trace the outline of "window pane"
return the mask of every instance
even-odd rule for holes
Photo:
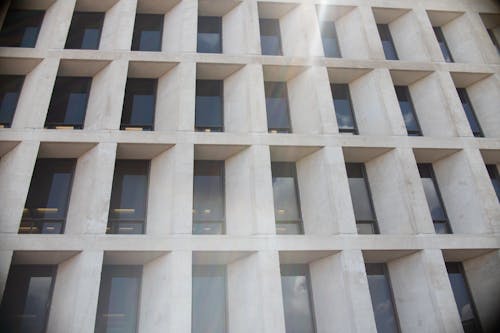
[[[409,90],[407,86],[395,86],[395,89],[399,103],[399,104],[407,130],[409,135],[421,135],[420,127],[419,126],[414,108],[412,103],[410,94]]]
[[[82,128],[84,123],[87,105],[88,96],[90,89],[92,78],[74,77],[57,77],[54,87],[45,125],[45,127],[51,128],[55,128],[58,126],[72,126],[75,128]]]
[[[331,88],[336,116],[337,121],[340,132],[349,132],[356,133],[357,131],[355,120],[351,104],[349,89],[348,85],[344,84],[331,84]]]
[[[448,62],[453,62],[453,59],[448,47],[443,33],[441,27],[433,27],[434,32],[443,55],[445,61]]]
[[[44,17],[44,11],[30,10],[9,10],[3,24],[0,34],[0,46],[7,47],[25,47],[34,48],[37,40],[39,31]]]
[[[100,37],[104,19],[104,13],[78,12],[74,12],[71,25],[66,42],[65,48],[70,49],[98,49],[99,47]]]
[[[223,93],[223,80],[196,80],[195,125],[197,131],[223,131],[223,103],[222,99]]]
[[[50,305],[50,301],[52,290],[52,285],[55,273],[55,266],[36,266],[24,265],[22,266],[12,266],[9,273],[0,310],[0,332],[7,332],[44,333]]]
[[[199,16],[198,19],[197,51],[199,53],[222,53],[222,21],[221,17],[207,17]]]
[[[0,126],[9,127],[11,126],[13,118],[17,105],[18,100],[20,93],[24,80],[24,76],[6,75],[0,75]]]
[[[289,114],[289,110],[287,92],[287,86],[285,82],[264,82],[265,87],[266,107],[268,127],[270,132],[285,132],[283,133],[291,132],[291,128]]]
[[[299,196],[297,190],[297,178],[296,174],[295,163],[281,162],[272,162],[272,175],[273,193],[276,222],[292,222],[298,226],[301,224],[301,218]],[[290,233],[291,230],[298,229],[299,233],[303,232],[297,227],[294,228],[290,225],[283,225],[280,223],[277,227],[277,233]]]
[[[457,88],[457,92],[459,96],[465,113],[469,123],[474,136],[478,137],[482,137],[483,136],[482,131],[474,111],[471,103],[468,96],[467,92],[465,88]]]
[[[321,21],[320,24],[321,34],[323,45],[324,53],[326,57],[341,57],[341,53],[339,48],[337,35],[335,26],[335,22],[331,21]]]
[[[375,222],[376,219],[374,211],[372,206],[370,194],[363,165],[358,163],[346,163],[346,167],[352,202],[355,216],[356,222],[365,222],[370,221]],[[360,227],[363,231],[367,228]]]
[[[309,270],[307,265],[281,265],[281,280],[283,297],[283,301],[285,317],[286,333],[302,333],[315,332],[310,292],[309,279]]]
[[[377,331],[380,332],[388,333],[392,332],[397,333],[399,332],[398,325],[393,302],[392,291],[389,283],[389,279],[384,264],[366,264],[366,268],[369,287],[376,323]]]
[[[224,161],[195,161],[194,166],[193,219],[193,233],[208,234],[219,233],[223,233],[223,226],[225,219],[224,179]]]
[[[496,193],[498,199],[500,202],[500,178],[496,165],[492,164],[493,165],[486,165],[488,172],[489,175]]]
[[[135,333],[137,329],[137,316],[142,270],[141,266],[103,266],[99,294],[98,309],[95,330],[96,333]]]
[[[282,55],[279,19],[259,19],[260,30],[261,50],[263,55]]]
[[[156,79],[141,79],[129,78],[126,85],[121,124],[121,129],[134,128],[141,128],[144,130],[152,130],[154,122],[157,81]]]
[[[137,14],[135,20],[133,37],[132,46],[132,50],[137,51],[161,51],[161,46],[163,29],[163,25],[164,15],[154,14]]]
[[[193,268],[192,291],[192,333],[226,333],[226,270],[225,266],[194,265]]]
[[[377,26],[381,40],[385,56],[387,60],[398,60],[398,58],[394,44],[392,38],[389,27],[387,24],[377,24]]]
[[[437,183],[436,183],[432,167],[432,165],[428,164],[418,164],[418,167],[424,190],[433,221],[436,233],[451,233],[451,232],[446,213],[445,208],[440,195]]]

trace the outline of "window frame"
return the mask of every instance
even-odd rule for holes
[[[223,18],[220,16],[203,16],[198,15],[197,20],[197,36],[196,53],[222,54],[224,49],[223,44]],[[210,32],[200,31],[200,18],[202,21],[204,20],[208,21],[213,20],[217,20],[216,26],[218,31],[219,39],[219,46],[216,51],[215,49],[210,51],[204,50],[200,50],[199,46],[200,44],[198,39],[200,33],[212,33],[214,32]],[[207,22],[206,22],[202,24],[207,24]]]
[[[0,122],[0,128],[11,128],[15,115],[24,84],[26,76],[22,75],[0,75],[0,85],[2,85],[2,90],[4,86],[5,88],[4,82],[7,81],[12,84],[17,91],[17,95],[16,100],[10,121],[8,122]],[[0,105],[2,104],[4,97],[3,93],[8,92],[9,91],[0,90],[0,96],[3,96],[0,100]],[[0,111],[1,113],[1,108]]]
[[[464,113],[465,114],[470,128],[475,138],[481,138],[485,137],[484,132],[482,128],[473,106],[468,95],[466,88],[456,88]],[[470,121],[468,116],[467,118],[467,112],[465,106],[464,108],[464,104],[468,105],[470,109],[470,115],[476,123],[478,127],[479,131],[478,132],[473,130]]]
[[[324,56],[328,58],[343,58],[342,53],[339,42],[338,34],[336,26],[336,22],[333,20],[321,20],[318,18],[320,30],[320,34],[323,48]],[[335,55],[330,55],[330,52],[327,52],[324,41],[325,38],[328,38],[324,36],[324,32],[323,28],[324,28],[326,24],[333,26],[333,30],[334,38],[329,38],[335,41],[336,48],[335,49],[336,52]]]
[[[381,42],[382,46],[384,52],[385,60],[400,60],[397,51],[390,29],[389,24],[387,24],[377,23],[377,28]],[[386,42],[390,42],[392,50],[394,53],[395,58],[393,58],[389,57],[386,51],[386,48],[384,48],[384,41]],[[386,35],[387,39],[383,39],[383,38],[382,34]]]
[[[9,14],[13,12],[19,13],[23,11],[26,17],[26,14],[30,14],[34,16],[37,15],[40,17],[32,18],[40,21],[36,23],[38,23],[37,30],[33,46],[22,46],[22,40],[26,33],[25,31],[27,26],[24,22],[23,29],[23,33],[21,37],[19,44],[14,45],[11,40],[5,43],[1,42],[0,47],[5,47],[28,48],[36,48],[38,41],[39,35],[45,19],[46,10],[24,9],[13,9],[11,5],[7,11],[3,21],[0,28],[0,41],[4,38],[8,39],[9,34],[12,37],[12,33],[8,34],[4,30],[6,27],[6,22],[9,18]]]
[[[126,81],[125,91],[120,122],[120,130],[135,130],[150,131],[154,131],[157,107],[158,79],[144,78],[132,78],[128,77]],[[153,103],[153,115],[151,124],[131,124],[130,119],[128,124],[124,123],[125,110],[128,108],[128,98],[131,98],[130,105],[130,113],[128,116],[131,118],[134,112],[133,105],[133,96],[136,95],[136,91],[132,92],[130,97],[128,97],[129,90],[137,89],[135,85],[133,88],[129,87],[129,83],[131,80],[134,85],[139,81],[145,82],[148,81],[148,84],[153,84],[152,95],[154,100]]]
[[[139,13],[138,11],[135,15],[133,28],[132,39],[130,49],[131,51],[148,52],[162,52],[163,44],[163,40],[164,26],[165,14]],[[138,18],[139,16],[141,21],[140,24],[143,25],[147,21],[151,20],[153,17],[157,19],[161,18],[160,22],[159,33],[160,33],[159,40],[159,49],[151,50],[143,50],[140,48],[141,40],[141,32],[144,31],[143,26],[139,31],[138,27],[136,31],[137,24]]]
[[[409,86],[401,85],[394,85],[394,87],[400,108],[402,114],[404,119],[403,109],[402,111],[400,104],[401,102],[399,98],[398,91],[399,90],[403,93],[408,100],[408,102],[411,106],[411,111],[417,127],[418,127],[418,130],[409,130],[405,121],[405,126],[408,136],[423,136],[423,134],[418,117],[416,111],[414,104],[412,100],[411,93],[409,89]]]
[[[452,53],[448,45],[441,26],[433,26],[433,31],[442,55],[445,62],[450,63],[454,63],[455,61],[453,57]],[[443,50],[442,45],[446,50],[447,56]],[[449,61],[448,59],[449,56]]]
[[[266,117],[267,127],[268,133],[275,134],[280,134],[293,133],[292,120],[291,118],[290,105],[288,94],[288,85],[286,81],[264,81],[264,88],[266,104]],[[282,127],[269,127],[269,112],[267,106],[267,99],[268,97],[267,92],[272,91],[275,85],[277,84],[285,86],[283,90],[282,88],[283,96],[279,96],[286,102],[286,115],[288,122],[289,126],[288,128]],[[269,98],[275,98],[270,96]]]
[[[224,80],[199,79],[196,80],[195,99],[195,132],[213,132],[220,133],[225,131],[225,127],[224,108]],[[220,93],[219,98],[220,96],[221,104],[220,102],[221,107],[220,112],[221,122],[220,126],[214,127],[216,126],[197,126],[196,121],[198,110],[196,107],[196,99],[200,96],[212,96],[210,95],[198,95],[198,87],[199,82],[211,82],[218,85],[217,89],[219,89]],[[212,95],[215,96],[217,95]]]
[[[359,131],[357,123],[353,104],[350,92],[350,88],[348,83],[330,83],[330,89],[332,96],[332,103],[334,107],[334,109],[337,125],[340,134],[341,133],[351,133],[354,135],[359,135]],[[335,97],[333,92],[334,90],[334,86],[340,87],[339,86],[345,87],[347,95],[347,100],[349,103],[349,108],[350,114],[352,118],[353,124],[353,129],[348,129],[340,128],[338,121],[337,111],[335,107]]]
[[[77,49],[82,50],[99,50],[104,24],[105,16],[106,14],[102,12],[94,12],[78,11],[74,11],[66,39],[64,49],[69,49],[73,50]],[[87,16],[87,17],[92,15],[96,16],[94,17],[95,22],[99,21],[99,32],[97,38],[97,48],[86,48],[82,47],[83,41],[81,39],[79,47],[74,47],[70,41],[72,42],[80,33],[84,33],[87,26],[79,25],[81,26],[74,26],[75,20],[75,16],[77,16],[78,23],[82,24],[82,21],[85,21],[84,17]],[[71,34],[77,34],[75,35]]]
[[[266,56],[282,56],[284,55],[283,50],[283,44],[281,36],[280,18],[259,18],[259,38],[261,49],[261,55]],[[278,38],[279,44],[279,48],[276,53],[264,51],[264,46],[263,48],[264,43],[262,43],[262,36],[274,36]],[[277,34],[271,35],[263,35],[262,32],[262,24],[267,24],[269,27],[271,24],[275,26],[272,28],[277,28]]]

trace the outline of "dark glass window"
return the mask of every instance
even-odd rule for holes
[[[138,306],[139,300],[142,271],[142,266],[128,266],[104,265],[102,269],[101,280],[99,292],[98,305],[95,327],[95,333],[111,333],[115,332],[126,333],[135,333],[137,329]]]
[[[222,265],[193,265],[192,290],[192,333],[223,333],[227,332],[226,315],[227,310],[226,299],[226,267]]]
[[[72,180],[76,162],[74,159],[38,159],[35,166],[19,230],[21,234],[27,233],[58,234],[64,233],[63,232],[72,184]]]
[[[418,164],[418,167],[424,190],[433,221],[435,230],[436,233],[441,234],[451,233],[451,230],[446,212],[439,190],[431,164]]]
[[[149,161],[143,160],[117,160],[115,166],[107,230],[107,233],[116,234],[143,234],[146,215],[146,209],[148,189]]]
[[[135,20],[132,44],[132,51],[161,51],[164,15],[156,14],[137,14]]]
[[[13,118],[17,105],[18,100],[23,84],[24,80],[24,76],[8,75],[0,75],[0,128],[5,127],[11,127],[12,122]]]
[[[390,31],[388,24],[377,24],[378,31],[380,36],[385,56],[387,60],[398,60],[398,56],[395,47]]]
[[[340,133],[350,133],[357,134],[358,132],[355,118],[352,106],[350,95],[349,86],[346,84],[331,84],[331,89],[336,116],[337,121]]]
[[[281,38],[280,30],[279,19],[259,19],[260,31],[261,49],[262,55],[282,55],[282,51]]]
[[[465,88],[457,88],[457,92],[459,96],[465,113],[469,123],[474,136],[477,137],[484,137],[484,136],[471,103],[468,96],[467,92]]]
[[[66,49],[98,49],[100,40],[104,17],[104,13],[90,12],[75,12],[73,15],[71,24],[65,46]]]
[[[315,324],[311,289],[310,282],[309,269],[307,265],[288,265],[280,265],[283,302],[285,319],[286,333],[315,333]]]
[[[482,331],[480,325],[477,314],[469,288],[466,279],[462,265],[460,262],[447,262],[446,266],[452,289],[464,330],[465,333],[476,333]]]
[[[38,36],[43,20],[45,12],[36,10],[13,10],[9,9],[0,32],[0,46],[7,47],[25,47],[34,48],[36,44]]]
[[[487,31],[492,41],[492,42],[496,48],[498,53],[500,53],[500,46],[494,32],[494,29],[487,29]]]
[[[42,265],[14,265],[10,268],[0,309],[0,332],[45,333],[48,315],[50,307],[53,286],[56,270],[56,266]]]
[[[223,132],[223,80],[196,80],[195,121],[195,127],[196,131],[215,132]]]
[[[197,53],[222,53],[222,17],[217,17],[199,16],[198,19],[197,49]]]
[[[193,234],[223,234],[225,231],[225,213],[224,168],[224,161],[208,161],[196,160],[194,164],[193,221]]]
[[[45,124],[45,128],[69,128],[82,129],[84,124],[89,92],[91,86],[92,78],[86,77],[57,77],[54,87]]]
[[[329,57],[340,58],[341,54],[340,48],[338,43],[338,39],[334,21],[321,21],[320,26],[322,41],[325,57]]]
[[[378,234],[378,229],[376,217],[371,198],[371,194],[364,164],[360,163],[346,163],[346,168],[351,196],[355,217],[358,234]]]
[[[433,27],[433,29],[439,45],[445,61],[448,62],[454,62],[453,58],[450,51],[448,47],[443,33],[441,27]]]
[[[412,102],[411,97],[409,90],[407,86],[395,86],[395,89],[399,104],[403,117],[406,127],[409,136],[418,136],[422,135],[417,116]]]
[[[272,178],[274,205],[276,222],[276,230],[277,234],[303,234],[301,211],[295,163],[291,162],[271,162],[272,174]]]
[[[121,124],[121,130],[153,130],[155,111],[157,80],[155,79],[146,79],[128,78],[126,85]]]
[[[274,133],[289,133],[292,131],[290,121],[287,88],[286,82],[264,82],[265,90],[266,106],[268,129],[269,132]]]
[[[396,333],[400,332],[392,291],[389,275],[385,264],[374,263],[372,264],[365,264],[370,292],[377,330],[379,332],[389,333],[393,332]]]
[[[496,193],[498,199],[500,202],[500,178],[498,170],[496,166],[497,165],[492,164],[490,165],[486,165],[487,170],[490,177],[491,181]]]

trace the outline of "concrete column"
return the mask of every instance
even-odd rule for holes
[[[103,26],[101,37],[100,46],[100,50],[130,50],[132,41],[133,31],[137,4],[137,0],[119,0],[112,8],[107,11]]]
[[[57,271],[48,322],[47,331],[57,333],[75,332],[88,333],[94,332],[94,326],[96,315],[98,301],[103,255],[103,251],[85,251],[59,264]]]
[[[497,49],[493,44],[491,39],[487,32],[486,27],[478,12],[467,12],[471,30],[475,36],[477,45],[478,44],[486,63],[494,64],[498,64],[500,63]],[[494,29],[494,35],[495,31],[500,32],[499,28]]]
[[[101,143],[82,156],[78,160],[73,181],[71,194],[65,230],[65,234],[104,234],[107,226],[114,171],[116,152],[116,143]]]
[[[264,85],[263,67],[259,64],[249,64],[246,65],[248,85],[246,86],[249,88],[248,101],[250,116],[250,130],[253,132],[268,133],[267,118]],[[259,41],[259,55],[260,53],[260,39]]]
[[[419,27],[418,27],[422,41],[426,49],[431,61],[436,62],[445,62],[440,48],[438,43],[426,10],[422,8],[414,8],[413,11]]]
[[[364,29],[364,25],[362,21],[363,15],[362,10],[358,8],[355,8],[337,20],[335,23],[338,39],[339,46],[341,50],[342,57],[348,59],[369,59],[371,54],[370,50],[370,46],[367,39],[367,35]],[[370,35],[371,37],[375,38],[375,36]]]
[[[162,41],[162,52],[171,53],[182,53],[187,52],[192,53],[196,52],[197,34],[197,1],[193,0],[182,0],[165,15],[164,30]]]
[[[242,54],[246,54],[247,46],[247,38],[246,33],[250,18],[247,13],[248,5],[240,3],[234,8],[222,17],[222,27],[223,49],[223,53],[233,55]]]
[[[407,61],[430,61],[430,57],[428,53],[421,35],[420,27],[416,16],[413,10],[411,10],[397,18],[389,24],[391,35],[395,45],[399,59]]]
[[[0,233],[12,233],[17,234],[22,216],[24,207],[28,193],[32,175],[39,147],[39,142],[31,141],[23,141],[0,159],[0,198],[2,198],[2,206],[9,209],[0,209]]]
[[[120,126],[126,82],[127,81],[128,63],[126,60],[115,60],[105,67],[94,76],[92,81],[84,124],[85,129],[105,129],[118,130]]]
[[[249,100],[255,98],[251,93],[251,81],[247,79],[253,69],[243,68],[224,79],[223,105],[224,115],[224,130],[228,132],[232,132],[247,133],[250,129],[251,124],[250,120],[251,114],[251,107]]]
[[[320,126],[319,133],[328,134],[339,134],[338,126],[333,105],[333,97],[331,92],[329,79],[327,69],[320,67],[312,67],[310,70],[314,81],[315,89],[315,95],[319,117]]]
[[[500,271],[500,250],[496,250],[487,254],[464,261],[463,265],[469,286],[478,314],[481,325],[484,332],[492,332],[498,329],[498,315],[500,308],[500,285],[499,281]]]
[[[358,250],[346,250],[341,252],[313,262],[309,263],[317,329],[317,333],[338,332],[355,333],[376,332],[376,328],[362,253]]]
[[[477,36],[473,31],[470,19],[471,14],[467,12],[462,15],[454,19],[448,23],[441,27],[454,61],[456,62],[469,63],[484,63],[486,62],[481,52],[481,46],[477,40]]]
[[[392,78],[388,69],[381,69],[378,74],[379,74],[377,87],[380,98],[381,103],[385,110],[385,114],[388,120],[390,128],[391,133],[395,135],[406,136],[407,134],[406,126],[404,121],[394,88],[394,84]]]
[[[13,128],[43,128],[51,98],[52,93],[59,65],[59,59],[51,58],[46,58],[29,73],[25,78],[18,102],[12,125]]]
[[[307,57],[315,55],[320,56],[324,55],[322,49],[318,51],[317,48],[311,49],[310,40],[307,38],[311,38],[310,33],[306,32],[307,22],[311,22],[309,26],[313,26],[311,20],[310,13],[305,9],[305,5],[300,4],[281,17],[279,18],[283,56],[284,55],[294,57]]]
[[[246,14],[248,19],[245,23],[246,31],[247,47],[246,54],[256,55],[260,55],[261,53],[260,36],[259,17],[257,1],[243,1],[242,6],[246,7]]]
[[[396,148],[376,158],[369,161],[365,164],[374,206],[381,235],[382,234],[411,234],[415,232],[411,214],[409,210],[411,203],[406,193],[407,192],[401,189],[406,189],[406,178],[402,171],[401,161],[402,157]]]
[[[139,315],[139,333],[169,332],[189,332],[191,329],[191,296],[192,282],[191,278],[192,266],[192,256],[190,251],[174,251],[145,264],[143,269]]]
[[[461,332],[461,321],[456,315],[456,307],[450,287],[446,286],[447,278],[446,270],[439,250],[430,250],[426,253],[422,251],[388,262],[388,268],[400,325],[403,332]]]
[[[500,117],[498,117],[498,111],[500,108],[500,80],[498,74],[494,74],[474,84],[467,87],[467,93],[479,122],[484,135],[487,137],[491,137],[500,138]]]
[[[365,34],[369,52],[369,58],[379,60],[384,60],[385,56],[376,24],[376,23],[371,6],[363,5],[364,6],[359,6],[359,10],[361,18],[360,24],[364,27]]]
[[[52,5],[46,10],[42,26],[41,27],[37,41],[37,48],[60,49],[64,49],[65,44],[72,18],[72,14],[75,7],[76,0],[66,0],[64,1],[54,1]]]
[[[6,284],[8,276],[9,271],[10,269],[13,252],[12,250],[4,250],[0,251],[0,299],[2,299]]]

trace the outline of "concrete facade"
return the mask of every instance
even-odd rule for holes
[[[0,74],[26,75],[11,128],[0,130],[0,295],[4,289],[10,264],[58,264],[47,331],[51,333],[93,333],[102,264],[143,264],[138,332],[191,332],[191,270],[193,264],[227,264],[227,325],[229,333],[285,333],[279,264],[309,264],[317,332],[377,332],[364,263],[387,263],[402,332],[463,332],[444,262],[462,261],[484,332],[494,332],[500,311],[500,206],[484,164],[495,164],[500,171],[500,58],[485,28],[491,28],[500,40],[500,5],[488,0],[101,0],[11,1],[25,8],[47,10],[35,48],[0,48]],[[18,230],[36,158],[77,158],[64,235],[19,235]],[[151,161],[145,235],[105,235],[116,159],[145,159]],[[226,235],[192,235],[193,160],[225,160]],[[93,76],[83,131],[43,129],[55,79],[57,75]],[[304,235],[276,235],[270,162],[296,162]],[[119,131],[126,78],[158,78],[154,132]],[[365,163],[380,231],[379,235],[357,235],[345,165],[346,161]],[[196,79],[224,80],[224,133],[194,132]],[[99,50],[67,50],[64,46],[74,10],[106,12]],[[287,82],[292,134],[268,134],[263,81]],[[454,234],[436,235],[416,164],[432,163]],[[135,12],[164,14],[162,52],[130,51]],[[329,83],[348,83],[360,135],[339,134]],[[222,16],[223,54],[196,54],[197,15]],[[261,56],[258,18],[279,18],[284,56]],[[393,85],[408,85],[424,136],[408,137]],[[324,58],[318,21],[334,20],[343,58]],[[455,88],[466,88],[485,137],[474,138]],[[400,61],[385,60],[376,24],[388,23]],[[456,63],[445,63],[431,26],[441,26]],[[10,5],[7,1],[0,9],[0,23]]]

